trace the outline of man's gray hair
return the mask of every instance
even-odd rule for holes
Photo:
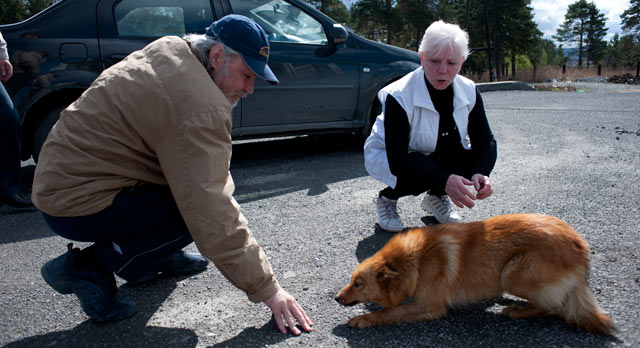
[[[207,71],[211,71],[212,69],[209,58],[209,54],[212,47],[219,44],[223,46],[227,58],[238,56],[242,57],[238,52],[207,35],[197,34],[188,34],[183,37],[183,39],[191,43],[191,49],[198,53],[201,61]],[[223,69],[223,73],[225,76],[228,72],[228,67],[230,59],[226,59]]]

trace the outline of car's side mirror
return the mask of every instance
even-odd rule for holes
[[[317,57],[322,57],[330,55],[336,52],[338,48],[335,45],[343,43],[348,39],[348,31],[340,24],[333,24],[333,26],[331,29],[331,38],[333,43],[332,45],[322,46],[317,49],[315,53]]]
[[[332,33],[333,43],[336,44],[344,43],[348,38],[348,32],[344,27],[343,25],[339,24],[335,23],[337,24],[333,24]]]

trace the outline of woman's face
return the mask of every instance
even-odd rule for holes
[[[447,47],[441,53],[432,55],[428,52],[420,52],[422,65],[423,69],[428,80],[432,86],[439,90],[446,89],[451,83],[460,70],[464,59],[451,48]]]

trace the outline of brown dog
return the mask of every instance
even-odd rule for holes
[[[588,285],[589,261],[589,249],[585,240],[564,221],[550,216],[529,214],[515,214],[499,216],[476,222],[439,225],[414,229],[395,236],[380,250],[357,266],[352,275],[351,283],[338,293],[336,300],[341,304],[350,306],[358,303],[375,302],[385,308],[381,311],[357,316],[349,320],[348,326],[361,328],[393,323],[438,319],[445,316],[447,306],[458,306],[501,296],[505,292],[529,300],[528,306],[510,305],[500,312],[513,318],[526,318],[549,314],[559,315],[571,323],[590,331],[604,334],[614,329],[611,320],[598,305]],[[405,298],[413,298],[412,302],[400,304]]]

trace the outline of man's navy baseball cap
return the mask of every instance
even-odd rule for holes
[[[249,18],[241,15],[232,14],[223,17],[217,21],[213,23],[207,28],[206,35],[211,37],[238,52],[252,71],[259,77],[274,85],[280,83],[267,64],[269,55],[270,46],[266,35],[264,31],[256,22]]]

